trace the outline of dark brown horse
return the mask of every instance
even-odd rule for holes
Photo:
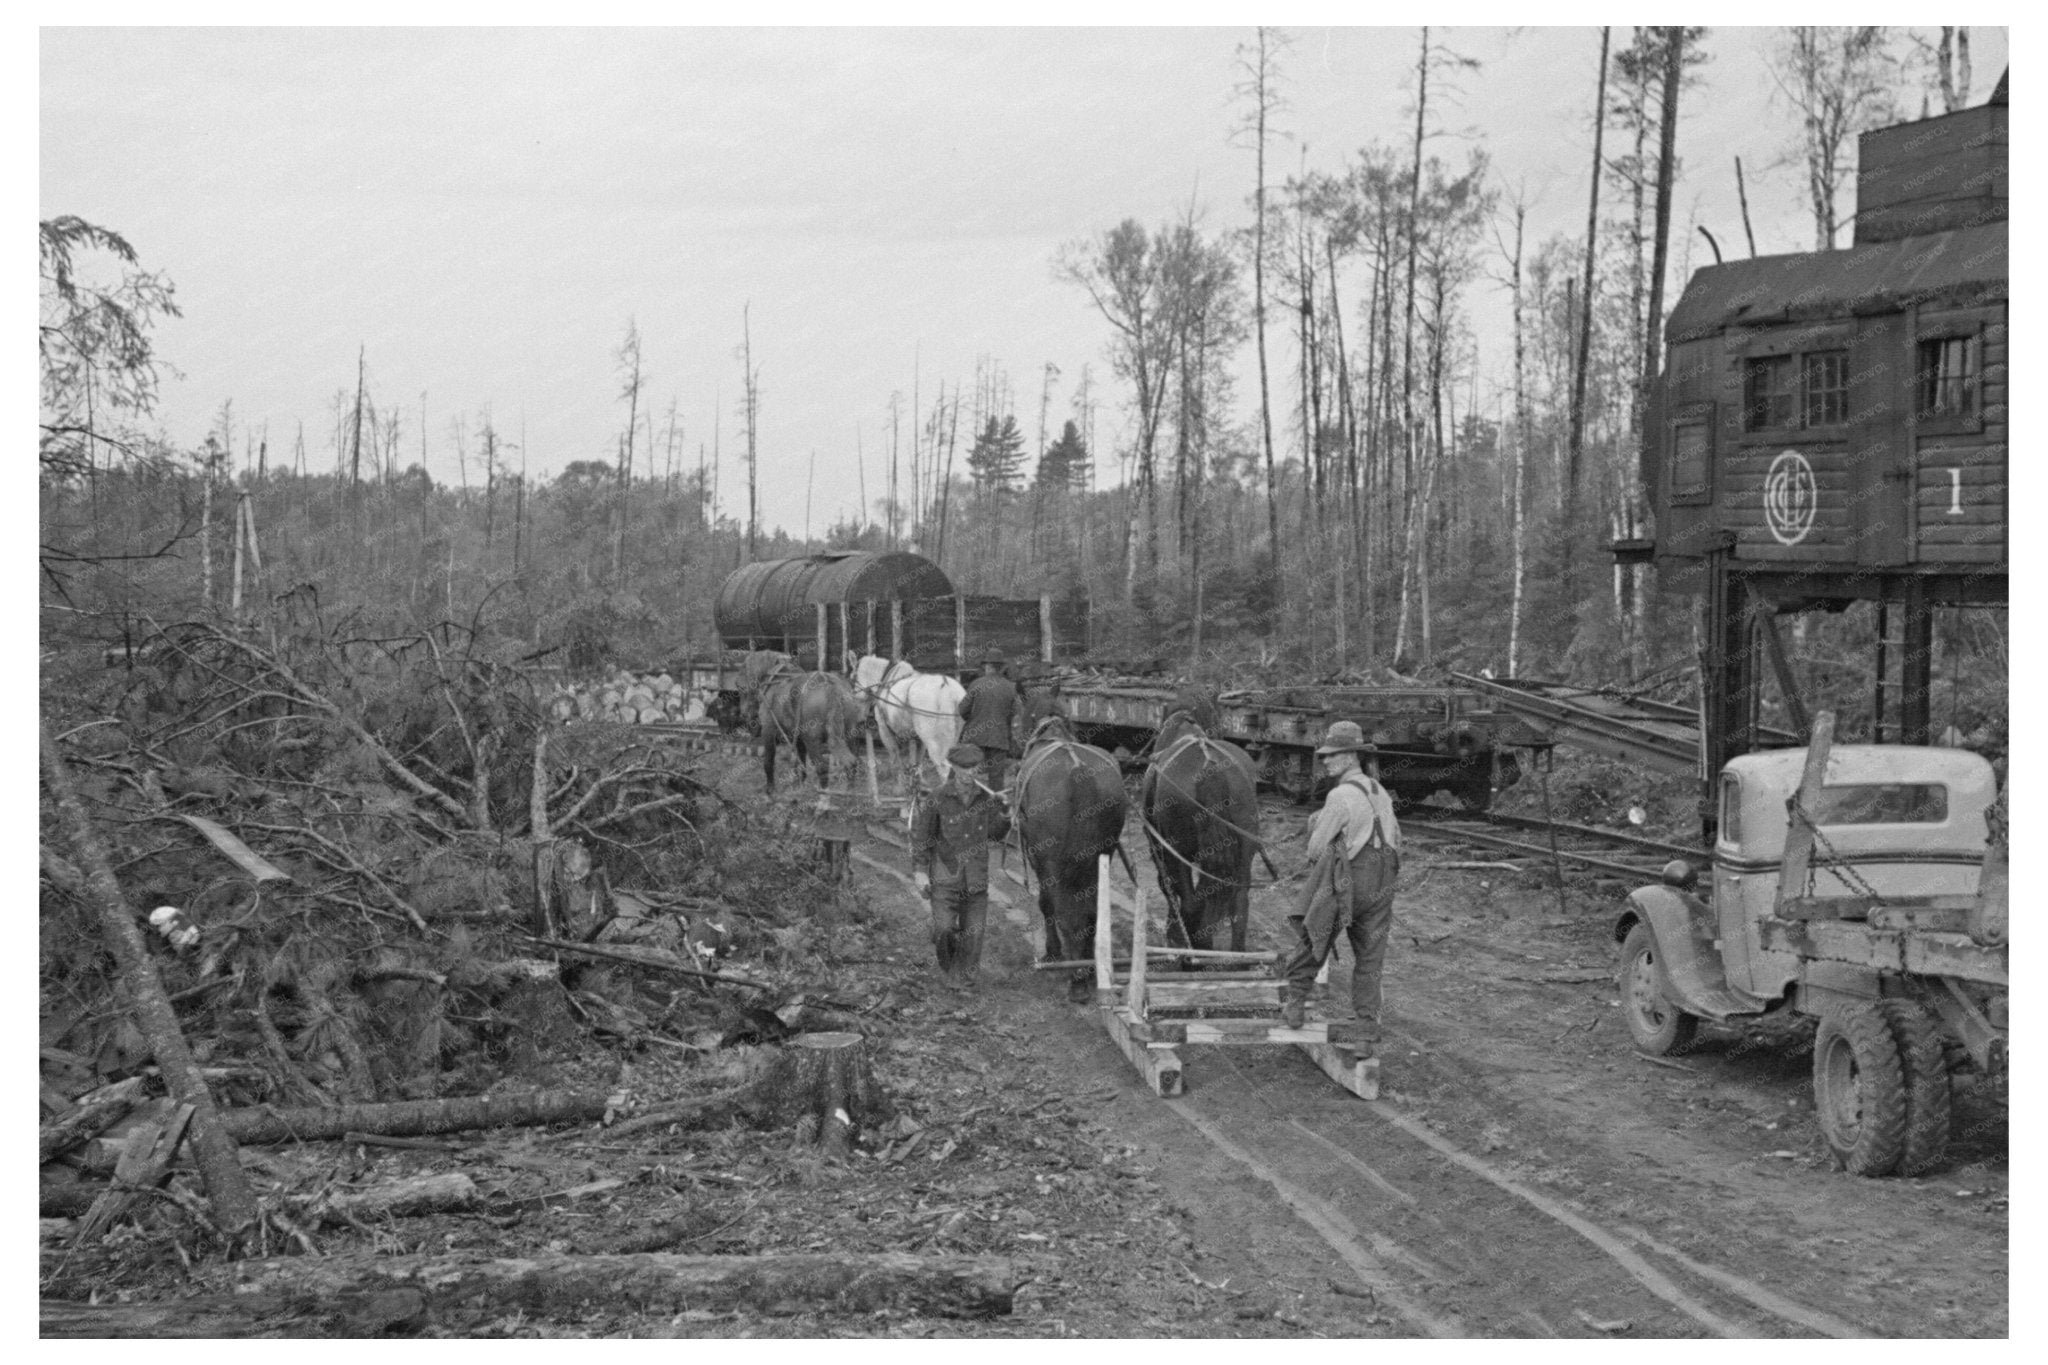
[[[1168,906],[1167,927],[1169,946],[1209,949],[1217,930],[1227,922],[1231,931],[1231,951],[1244,951],[1247,933],[1252,860],[1260,845],[1255,770],[1249,756],[1237,746],[1211,738],[1187,715],[1176,715],[1162,726],[1141,786],[1141,809],[1160,885]]]
[[[844,752],[849,762],[855,761],[849,738],[859,725],[859,704],[852,685],[841,675],[819,672],[805,673],[785,672],[769,677],[761,693],[759,720],[767,792],[773,794],[777,748],[784,743],[794,743],[800,771],[811,770],[821,791],[830,786],[832,752]]]
[[[1085,959],[1092,951],[1100,857],[1118,850],[1128,804],[1119,768],[1111,756],[1099,748],[1076,742],[1063,720],[1056,716],[1043,719],[1033,732],[1013,783],[1019,831],[1030,867],[1038,882],[1038,902],[1045,925],[1045,954],[1048,961]],[[1069,978],[1069,995],[1076,1003],[1088,1000],[1093,970],[1079,968]]]

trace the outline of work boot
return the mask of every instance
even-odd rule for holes
[[[1306,1014],[1306,1001],[1290,990],[1284,997],[1281,1008],[1281,1021],[1283,1026],[1289,1029],[1300,1029],[1305,1026]]]

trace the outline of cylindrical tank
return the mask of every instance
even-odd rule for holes
[[[947,576],[934,562],[914,553],[847,551],[741,565],[724,580],[714,601],[714,623],[725,648],[791,648],[795,642],[815,639],[817,605],[847,602],[943,597],[955,592]]]

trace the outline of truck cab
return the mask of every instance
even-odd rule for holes
[[[1792,895],[1815,898],[1912,898],[1976,893],[1988,838],[1986,814],[1997,794],[1989,762],[1967,750],[1846,744],[1831,749],[1814,816],[1818,832],[1808,887],[1790,889]],[[1718,835],[1712,851],[1710,911],[1699,901],[1700,913],[1710,915],[1726,986],[1762,1002],[1778,1001],[1813,973],[1798,955],[1765,945],[1761,928],[1777,906],[1790,822],[1788,805],[1799,786],[1807,751],[1801,748],[1743,755],[1728,762],[1720,779]],[[1823,971],[1807,983],[1815,990],[1841,989],[1840,973]]]
[[[1708,885],[1683,861],[1667,866],[1662,884],[1637,889],[1616,922],[1623,1015],[1638,1049],[1655,1056],[1689,1047],[1701,1020],[1725,1022],[1787,1009],[1819,1019],[1814,1062],[1816,1107],[1823,1137],[1838,1164],[1859,1174],[1920,1173],[1936,1163],[1946,1143],[1952,1057],[1985,1072],[2005,1065],[2008,977],[2004,844],[1990,836],[1998,783],[1987,760],[1966,750],[1910,746],[1830,745],[1833,716],[1822,713],[1812,747],[1742,755],[1725,765],[1719,783],[1718,831]]]

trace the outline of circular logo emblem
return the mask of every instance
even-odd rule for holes
[[[1817,508],[1817,484],[1813,469],[1805,457],[1795,450],[1786,450],[1773,461],[1764,481],[1763,502],[1767,527],[1777,541],[1787,546],[1799,544],[1812,528]]]

